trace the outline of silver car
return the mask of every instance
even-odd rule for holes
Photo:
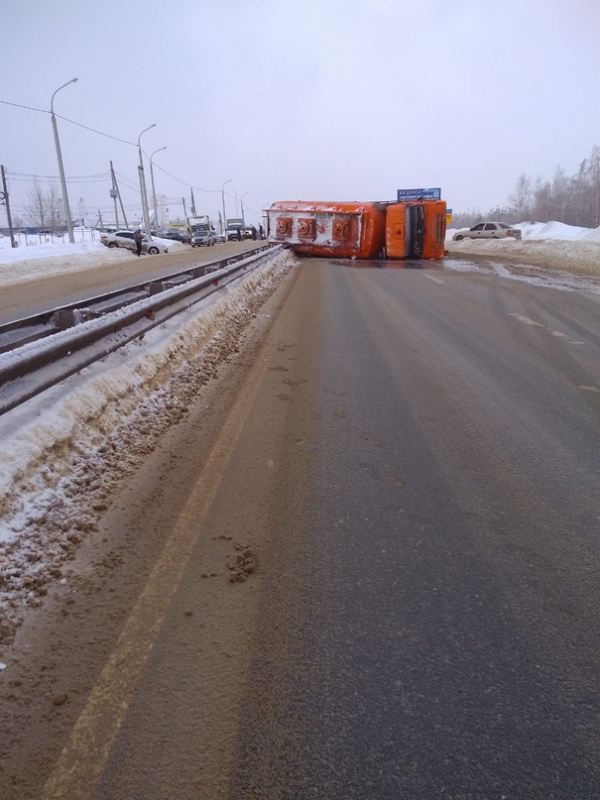
[[[483,222],[468,230],[462,230],[454,234],[453,241],[460,241],[466,238],[475,239],[499,239],[504,238],[521,239],[522,235],[521,230],[515,228],[508,224],[500,222]]]
[[[127,230],[120,230],[113,233],[102,233],[100,237],[101,243],[110,248],[120,247],[136,251],[136,244],[134,240],[134,232]],[[168,253],[168,246],[163,240],[157,239],[149,239],[145,234],[142,245],[142,253],[151,254]]]
[[[213,246],[216,242],[216,238],[214,232],[207,230],[197,230],[192,233],[191,242],[192,247],[203,246]]]

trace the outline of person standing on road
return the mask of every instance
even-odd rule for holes
[[[255,226],[252,226],[251,229],[252,235],[252,239],[255,240],[257,239],[257,231]]]
[[[262,224],[260,224],[259,227],[259,236],[261,240],[264,238],[264,230]]]
[[[239,226],[237,229],[237,240],[240,241],[242,240],[241,228]]]
[[[141,256],[142,247],[143,239],[143,235],[140,229],[136,229],[134,233],[134,241],[136,245],[136,254],[138,257]]]

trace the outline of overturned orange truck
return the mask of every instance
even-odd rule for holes
[[[443,257],[446,226],[446,203],[441,200],[419,200],[407,202],[390,203],[384,202],[338,202],[280,201],[272,204],[267,210],[267,238],[270,243],[289,244],[297,253],[311,256],[368,259],[382,258],[395,259],[435,259]]]

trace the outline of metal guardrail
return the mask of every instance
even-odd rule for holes
[[[196,303],[280,252],[280,247],[266,246],[243,254],[124,290],[103,295],[0,327],[0,340],[20,331],[27,335],[0,355],[0,414],[4,413],[82,369]],[[35,335],[35,330],[43,325],[52,327],[41,335]]]
[[[253,255],[272,249],[268,244],[233,256],[186,270],[157,279],[79,301],[31,316],[0,325],[0,355],[28,343],[81,323],[101,316],[176,285],[185,283],[244,260]]]

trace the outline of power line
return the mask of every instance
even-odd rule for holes
[[[190,188],[192,188],[205,193],[220,193],[221,190],[217,189],[213,190],[209,190],[199,187],[181,179],[173,175],[161,167],[157,164],[153,162],[153,168],[157,169],[166,174],[173,179],[182,184]],[[144,151],[143,151],[147,158],[149,158],[148,154]]]
[[[135,143],[110,135],[87,126],[55,113],[55,116],[59,118],[72,124],[107,138],[135,147],[137,145]]]
[[[124,139],[110,135],[65,117],[55,112],[55,116],[69,123],[85,129],[89,131],[110,139],[132,146],[136,146],[136,144]],[[53,112],[46,110],[11,102],[10,101],[0,100],[0,103],[11,106],[35,111],[41,113],[50,114]]]
[[[27,181],[39,179],[53,181],[59,180],[59,176],[49,175],[42,175],[22,173],[18,173],[6,170],[7,174],[11,177],[12,180],[21,181]],[[79,182],[83,183],[102,182],[110,179],[109,173],[102,173],[90,176],[76,176],[66,177],[67,182],[75,183]]]
[[[24,109],[37,111],[43,113],[51,113],[43,109],[40,109],[20,104],[11,102],[10,101],[0,100],[0,103]]]

